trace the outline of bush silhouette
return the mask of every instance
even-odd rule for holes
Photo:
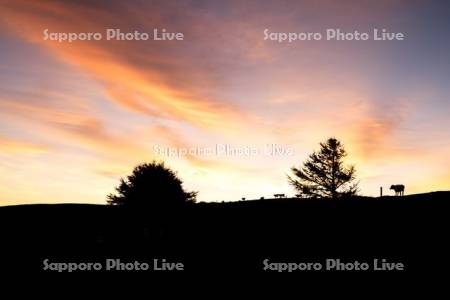
[[[335,199],[342,196],[351,196],[356,194],[357,190],[357,183],[354,182],[355,178],[355,170],[354,166],[344,166],[343,160],[347,155],[343,145],[340,141],[334,138],[329,138],[327,141],[320,143],[321,149],[317,152],[313,152],[308,158],[301,168],[297,168],[293,167],[292,170],[294,177],[288,176],[289,183],[298,191],[300,197],[317,198],[331,198]]]
[[[116,189],[116,194],[109,194],[107,197],[108,204],[141,209],[142,208],[173,208],[182,206],[186,204],[195,202],[196,198],[197,192],[185,192],[182,185],[182,180],[178,178],[176,173],[162,163],[153,162],[139,165],[135,167],[131,175],[124,179],[120,179],[120,184]]]

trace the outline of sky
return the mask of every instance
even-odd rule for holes
[[[163,161],[183,179],[185,189],[198,191],[198,201],[226,201],[272,197],[274,193],[296,194],[286,179],[292,166],[299,166],[327,137],[336,137],[344,143],[348,153],[347,162],[355,165],[362,195],[377,196],[381,185],[387,194],[390,184],[405,184],[407,194],[450,189],[450,100],[450,22],[447,15],[450,7],[445,1],[351,1],[75,1],[0,1],[0,205],[32,203],[105,203],[106,196],[139,162]],[[274,32],[324,32],[329,28],[370,33],[376,28],[405,34],[404,41],[336,41],[332,40],[283,42],[264,40],[264,29]],[[100,40],[64,42],[44,39],[43,32],[105,32],[110,27],[126,32],[138,31],[152,34],[154,29],[183,33],[183,40],[141,41]]]

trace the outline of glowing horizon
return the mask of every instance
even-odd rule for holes
[[[105,203],[106,196],[139,162],[161,160],[179,173],[187,190],[199,191],[199,201],[213,201],[266,198],[278,193],[295,194],[285,178],[291,167],[300,165],[319,143],[332,136],[342,140],[349,154],[348,162],[355,164],[362,195],[377,196],[381,185],[386,189],[392,184],[406,184],[406,194],[450,189],[450,113],[449,25],[444,4],[403,1],[350,1],[338,4],[334,1],[265,1],[251,2],[187,1],[174,5],[157,0],[151,3],[104,1],[96,4],[2,0],[0,15],[0,183],[0,205],[31,203]],[[285,43],[263,40],[266,27],[275,32],[323,31],[327,28],[366,31],[378,28],[406,34],[405,41],[306,41]],[[43,40],[43,32],[104,32],[108,28],[118,28],[122,31],[152,32],[154,28],[183,33],[184,40],[162,41],[131,41],[101,40],[62,42]],[[216,149],[218,144],[238,148],[255,148],[260,151],[253,155],[193,155],[169,156],[154,149]],[[290,153],[266,154],[263,149],[273,147]]]

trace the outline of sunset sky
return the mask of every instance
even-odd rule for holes
[[[450,8],[446,1],[330,1],[72,1],[0,1],[0,204],[76,202],[85,203],[105,203],[105,196],[140,162],[162,160],[179,173],[186,189],[199,191],[199,201],[222,201],[270,197],[275,193],[295,194],[285,179],[291,167],[300,165],[321,141],[333,136],[343,141],[349,153],[348,162],[356,165],[361,194],[376,196],[383,185],[387,194],[390,184],[405,184],[407,194],[450,189]],[[405,33],[405,41],[298,41],[290,43],[265,40],[263,32],[266,28],[274,32],[323,32],[328,28],[339,28],[345,31],[371,32],[375,28]],[[57,42],[43,39],[43,30],[54,32],[105,32],[107,28],[152,33],[155,28],[185,34],[182,41],[91,41]],[[237,148],[255,148],[262,151],[252,155],[189,155],[173,156],[157,153],[156,149],[214,149],[218,144]],[[263,152],[266,144],[293,151],[273,154]]]

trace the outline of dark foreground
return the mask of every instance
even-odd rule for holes
[[[106,259],[120,259],[121,263],[148,263],[150,269],[141,273],[169,273],[169,271],[154,270],[154,258],[158,261],[157,268],[173,268],[182,266],[170,263],[183,263],[184,272],[232,273],[241,274],[248,272],[276,273],[281,269],[289,267],[294,275],[351,272],[342,270],[346,268],[357,268],[358,263],[367,263],[369,271],[356,271],[363,273],[391,274],[416,273],[425,276],[446,270],[448,265],[446,256],[449,252],[448,240],[450,191],[400,197],[368,198],[336,201],[298,200],[294,199],[253,201],[229,203],[199,204],[184,210],[161,214],[126,211],[120,208],[97,205],[33,205],[0,207],[1,255],[1,271],[14,272],[40,272],[55,273],[59,271],[44,270],[45,266],[51,269],[63,267],[54,263],[100,263],[104,272],[106,268]],[[326,259],[342,262],[330,270],[326,270]],[[111,273],[132,266],[123,264],[112,268]],[[388,271],[389,267],[399,269],[399,263],[404,265],[405,271]],[[301,267],[313,269],[322,265],[322,270],[292,270]],[[378,259],[377,268],[385,269],[374,271],[374,259]]]

